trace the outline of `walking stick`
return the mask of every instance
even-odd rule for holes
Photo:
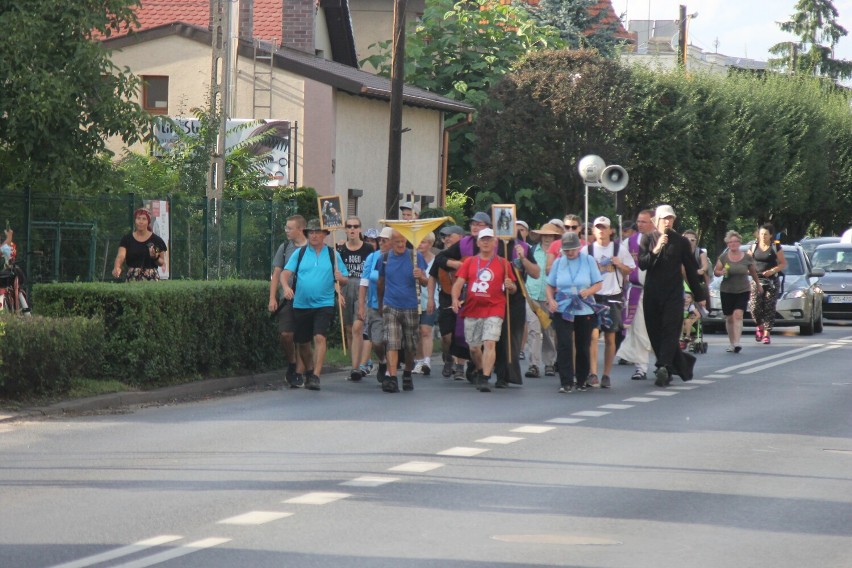
[[[343,303],[345,302],[345,298],[342,293],[340,285],[335,276],[334,281],[335,290],[338,296],[338,306],[340,325],[343,354],[347,356],[347,341],[345,333],[343,311]],[[336,262],[336,254],[334,257],[334,263],[332,266],[332,274],[334,275],[337,269]],[[334,243],[334,237],[332,237],[332,243]]]

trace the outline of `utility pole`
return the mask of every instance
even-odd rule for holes
[[[386,215],[388,219],[396,218],[400,191],[402,126],[404,72],[405,36],[405,16],[407,5],[407,0],[395,0],[394,7],[393,42],[393,49],[391,81],[390,116],[388,160],[388,169],[386,195]]]
[[[224,183],[225,161],[225,141],[227,117],[229,108],[229,80],[231,65],[229,53],[230,49],[231,9],[228,0],[217,0],[212,17],[212,60],[210,82],[210,104],[209,111],[211,116],[218,120],[217,141],[216,149],[211,156],[207,180],[207,198],[215,200],[217,223],[219,218],[219,207],[217,202],[222,199]]]
[[[679,5],[679,12],[680,16],[679,23],[678,51],[677,56],[678,64],[682,69],[686,70],[687,54],[687,7],[684,5]]]

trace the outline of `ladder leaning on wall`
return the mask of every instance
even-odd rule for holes
[[[273,60],[277,39],[268,40],[254,39],[253,66],[253,80],[252,117],[256,119],[265,118],[272,119],[272,102]]]

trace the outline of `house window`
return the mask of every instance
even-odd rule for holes
[[[363,190],[353,189],[348,189],[347,212],[347,217],[358,216],[358,201],[361,196],[363,196]]]
[[[168,98],[169,78],[166,76],[142,76],[143,90],[142,96],[143,102],[143,109],[152,114],[168,114]]]

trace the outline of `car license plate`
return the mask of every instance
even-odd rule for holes
[[[828,299],[828,303],[836,304],[843,303],[852,303],[852,295],[829,295]]]

